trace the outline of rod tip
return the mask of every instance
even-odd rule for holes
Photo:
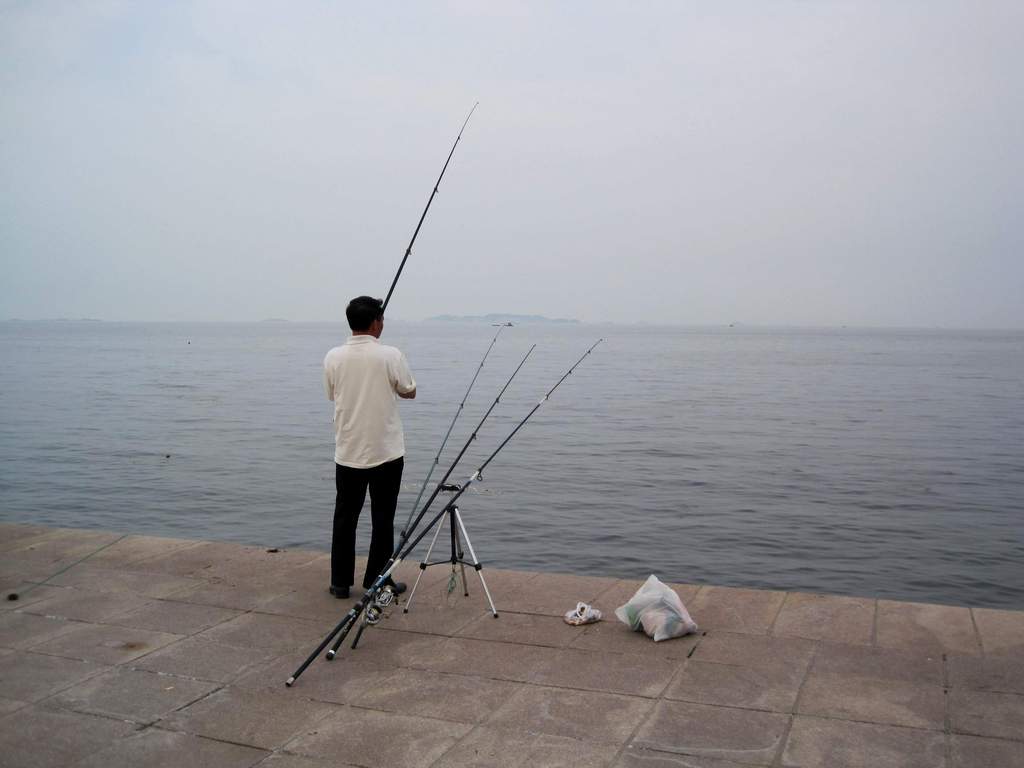
[[[334,650],[329,650],[326,655],[326,659],[329,661],[334,659],[335,655],[336,655]]]
[[[285,683],[286,687],[290,687],[294,684],[295,680],[295,677],[293,676],[287,679]]]

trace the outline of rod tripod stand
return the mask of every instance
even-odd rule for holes
[[[457,505],[454,500],[445,507],[442,515],[437,521],[435,532],[424,558],[419,564],[419,573],[402,612],[408,613],[420,582],[428,567],[450,563],[452,571],[448,584],[448,592],[452,591],[456,583],[456,566],[460,568],[464,597],[469,596],[466,574],[466,565],[472,566],[479,577],[491,611],[495,619],[499,617],[482,572],[482,565],[476,555]],[[444,517],[447,517],[450,536],[451,547],[449,559],[431,561],[430,557],[440,535]],[[445,485],[442,490],[458,492],[462,489],[457,485]],[[462,545],[464,539],[472,560],[466,560]]]

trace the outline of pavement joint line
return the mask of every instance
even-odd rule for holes
[[[968,607],[969,614],[971,618],[972,627],[974,632],[975,642],[981,656],[984,657],[988,655],[985,649],[982,635],[977,625],[974,607]]]
[[[816,664],[819,652],[824,642],[820,641],[814,643],[812,654],[792,704],[784,731],[771,765],[777,767],[783,765],[782,760],[791,734],[795,719],[798,715],[800,702],[806,685]]]
[[[767,628],[766,635],[771,636],[775,636],[775,627],[787,603],[788,603],[792,593],[785,593],[783,601],[780,602],[779,606],[774,615],[771,622]]]
[[[616,765],[631,746],[642,727],[646,725],[660,705],[666,700],[665,695],[677,678],[681,676],[689,664],[691,655],[706,634],[704,631],[698,639],[694,647],[687,656],[677,667],[657,696],[652,699],[653,703],[646,714],[634,728],[623,744],[617,751],[611,764]]]
[[[327,719],[327,713],[315,720],[312,724],[304,726],[300,728],[280,745],[271,752],[275,753],[281,751],[290,754],[302,757],[309,757],[299,752],[287,752],[289,745],[314,728],[322,721]],[[343,708],[349,705],[333,702],[315,702],[318,703],[326,703],[338,708]]]
[[[159,720],[147,726],[144,730],[156,730],[171,734],[179,734],[191,736],[195,738],[230,745],[243,747],[269,753],[267,756],[274,751],[247,743],[228,740],[182,730],[177,730],[167,727],[161,726]]]
[[[880,608],[879,603],[879,599],[876,597],[873,601],[873,609],[872,627],[870,641],[870,647],[878,647],[878,636],[879,612]]]

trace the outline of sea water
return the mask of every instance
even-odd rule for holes
[[[450,478],[462,483],[594,340],[605,340],[552,395],[460,500],[460,508],[479,558],[490,566],[701,583],[797,590],[1024,609],[1024,332],[977,331],[640,327],[532,324],[503,329],[460,416],[433,478],[439,480],[530,345],[538,345]],[[342,324],[259,323],[185,324],[82,322],[0,322],[0,520],[328,550],[334,497],[332,410],[322,385],[322,356],[348,336]],[[418,382],[418,399],[400,402],[408,452],[397,526],[402,524],[496,328],[484,323],[388,321],[383,341],[403,348]],[[370,517],[366,509],[358,546],[365,548]]]

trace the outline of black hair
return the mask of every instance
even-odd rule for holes
[[[355,332],[363,332],[368,331],[371,325],[375,320],[383,318],[383,300],[366,296],[360,296],[351,300],[346,309],[346,316],[351,330]]]

